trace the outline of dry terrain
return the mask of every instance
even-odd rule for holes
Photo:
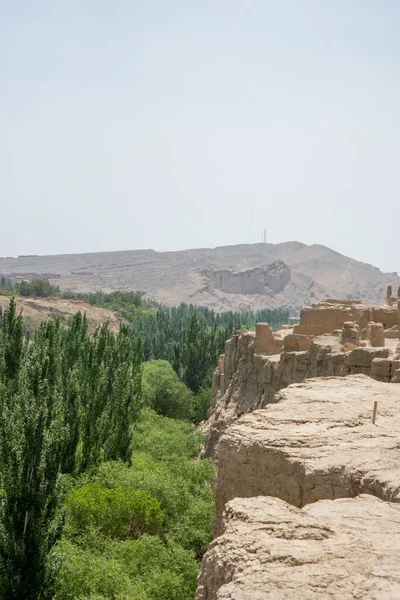
[[[368,303],[378,303],[384,298],[387,285],[392,284],[395,291],[400,284],[400,277],[395,273],[384,273],[371,265],[359,262],[320,245],[307,245],[297,242],[287,242],[279,244],[262,244],[242,245],[171,252],[157,252],[153,250],[141,250],[68,255],[8,258],[0,258],[0,273],[16,279],[39,277],[47,277],[62,288],[78,291],[142,290],[152,298],[170,305],[176,305],[181,302],[194,303],[219,310],[259,309],[269,307],[287,307],[296,315],[301,307],[326,297],[359,298]]]
[[[68,323],[78,311],[86,314],[87,319],[90,332],[92,332],[99,326],[108,320],[111,331],[118,332],[120,325],[123,321],[115,312],[92,306],[84,302],[76,300],[68,300],[57,298],[27,298],[17,297],[16,302],[18,312],[22,311],[23,316],[26,323],[29,327],[35,328],[44,320],[58,316],[62,322]],[[8,307],[10,298],[5,296],[0,296],[0,306],[3,310]]]
[[[255,332],[241,329],[227,341],[213,377],[211,407],[202,429],[205,434],[203,455],[213,458],[216,464],[214,539],[203,558],[195,600],[333,599],[399,599],[400,595],[400,571],[398,567],[400,544],[400,335],[400,304],[388,288],[385,305],[376,306],[332,299],[301,310],[300,323],[292,328],[286,325],[276,333],[265,323],[257,324]]]

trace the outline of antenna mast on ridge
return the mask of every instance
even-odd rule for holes
[[[263,236],[263,242],[265,245],[266,241],[266,229],[264,229]]]

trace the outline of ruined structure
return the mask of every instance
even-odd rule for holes
[[[300,324],[291,329],[287,328],[274,334],[267,324],[258,324],[255,332],[240,329],[225,345],[225,354],[221,356],[213,378],[211,407],[208,420],[204,427],[205,437],[204,455],[213,457],[221,432],[242,414],[265,406],[274,401],[275,393],[281,389],[310,377],[341,376],[362,373],[384,382],[397,381],[396,370],[400,368],[396,346],[399,341],[399,329],[400,309],[397,305],[392,307],[363,305],[358,301],[337,301],[329,300],[301,310]],[[378,323],[370,318],[381,319]]]
[[[302,310],[299,325],[274,334],[266,324],[260,324],[254,333],[242,329],[227,342],[213,379],[212,402],[208,421],[202,426],[205,433],[204,455],[212,457],[217,463],[215,538],[204,558],[198,581],[197,600],[259,600],[266,598],[355,598],[400,597],[400,570],[392,556],[400,549],[400,386],[393,384],[400,383],[400,302],[393,301],[389,289],[385,306],[364,305],[358,301],[325,301]],[[371,422],[376,401],[376,423]]]
[[[351,321],[359,325],[361,329],[366,328],[369,322],[381,323],[385,330],[394,327],[398,327],[398,312],[397,305],[387,306],[364,305],[359,301],[327,300],[302,309],[300,316],[300,324],[294,327],[294,333],[312,335],[322,335],[342,328],[346,321]]]
[[[283,345],[283,341],[282,337],[278,334],[274,333],[267,323],[258,323],[256,326],[256,334],[254,344],[254,353],[259,354],[273,355],[281,352]]]
[[[381,347],[385,346],[385,341],[384,328],[382,323],[369,322],[367,329],[367,337],[370,343],[371,347]]]
[[[341,341],[343,345],[348,344],[355,346],[359,346],[360,332],[360,327],[355,323],[351,321],[347,321],[343,324],[342,331]],[[382,345],[384,346],[384,342]]]

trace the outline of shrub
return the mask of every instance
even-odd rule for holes
[[[65,482],[67,520],[62,539],[53,550],[49,564],[49,570],[56,582],[54,600],[193,600],[200,559],[212,538],[214,467],[210,461],[196,459],[200,450],[202,437],[192,424],[163,417],[146,407],[134,431],[134,446],[131,465],[120,461],[109,461],[102,464],[93,472],[82,475],[76,484],[82,486],[71,491],[72,478]],[[137,521],[142,528],[138,537]],[[159,528],[161,535],[151,535]],[[134,498],[133,509],[130,498]],[[155,510],[148,510],[149,505]]]
[[[51,559],[52,563],[59,566],[59,573],[54,600],[193,600],[198,566],[192,553],[185,550],[171,540],[164,542],[158,537],[143,535],[137,540],[129,540],[109,543],[103,553],[82,549],[65,540],[59,543],[52,552]]]
[[[182,458],[194,458],[199,454],[202,446],[203,438],[202,434],[190,423],[173,419],[167,418],[157,414],[153,410],[143,409],[140,419],[136,425],[134,435],[134,452],[139,451],[144,452],[157,460],[164,462],[168,462],[174,456],[178,456]]]
[[[85,533],[94,527],[107,536],[114,538],[136,538],[145,532],[154,534],[158,532],[164,519],[164,514],[158,501],[143,491],[137,491],[125,486],[118,486],[112,489],[102,486],[98,483],[93,483],[72,491],[66,500],[67,522],[67,531],[70,535]]]

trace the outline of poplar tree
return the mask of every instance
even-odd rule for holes
[[[117,336],[110,332],[106,323],[90,337],[85,316],[76,315],[69,329],[64,328],[57,319],[43,323],[30,343],[24,343],[23,322],[13,300],[0,319],[0,598],[10,600],[34,600],[45,597],[51,586],[46,574],[46,558],[60,532],[56,516],[59,502],[60,473],[77,474],[97,465],[103,459],[120,459],[128,462],[131,452],[132,422],[136,419],[141,401],[142,344],[140,338],[132,336],[125,326]]]
[[[15,385],[11,386],[3,381],[0,390],[0,481],[1,497],[0,514],[2,525],[2,541],[0,549],[1,565],[1,596],[11,600],[32,600],[38,598],[45,582],[45,560],[48,552],[55,540],[51,526],[57,503],[57,481],[65,443],[68,438],[68,433],[63,416],[63,400],[61,392],[60,367],[57,338],[59,334],[56,324],[50,323],[43,328],[18,373],[13,372]],[[17,364],[17,357],[11,364]]]

